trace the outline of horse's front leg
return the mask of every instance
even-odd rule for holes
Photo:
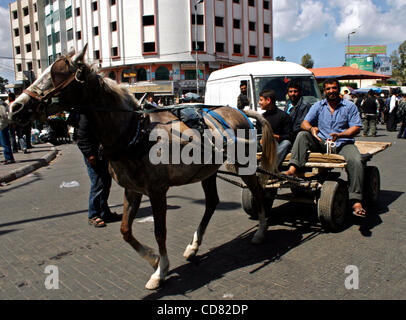
[[[156,270],[158,266],[159,258],[153,251],[151,248],[142,244],[133,236],[132,229],[132,225],[140,206],[142,194],[128,190],[125,190],[124,201],[123,216],[120,230],[123,236],[124,240],[132,246],[137,252],[141,257],[148,261],[149,264]]]
[[[204,190],[206,203],[206,207],[204,215],[200,224],[197,230],[194,235],[192,242],[187,246],[183,256],[189,260],[195,256],[196,256],[203,239],[203,236],[210,220],[219,202],[216,180],[217,176],[217,173],[207,179],[201,182]]]
[[[167,254],[166,245],[166,236],[167,232],[166,225],[166,218],[167,206],[166,191],[160,191],[158,192],[154,191],[149,192],[150,200],[152,206],[154,221],[154,230],[157,243],[159,248],[159,252],[160,258],[158,267],[155,272],[147,283],[146,288],[150,290],[154,290],[160,287],[166,276],[169,270],[169,262]]]

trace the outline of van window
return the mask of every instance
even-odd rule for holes
[[[321,99],[321,95],[316,81],[313,76],[291,76],[287,77],[283,76],[277,77],[274,76],[270,77],[258,77],[254,79],[255,83],[255,93],[257,100],[255,101],[259,101],[259,95],[261,91],[268,89],[274,90],[276,94],[277,98],[277,105],[282,108],[286,105],[287,97],[287,86],[290,81],[295,80],[299,80],[302,86],[303,90],[303,96],[305,100],[311,104],[313,104]]]

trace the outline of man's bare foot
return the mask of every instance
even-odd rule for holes
[[[365,209],[363,208],[361,203],[359,202],[358,202],[353,205],[353,214],[358,217],[365,218],[367,213]]]
[[[288,176],[291,176],[296,177],[297,175],[297,169],[293,166],[291,166],[288,171],[281,173]]]

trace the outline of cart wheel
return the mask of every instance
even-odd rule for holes
[[[253,219],[258,219],[258,209],[253,196],[251,192],[248,188],[244,188],[243,190],[242,188],[242,206],[245,212]],[[265,192],[265,203],[264,203],[266,214],[268,214],[270,209],[272,208],[273,204],[277,192],[276,188],[275,190],[270,190],[266,189]]]
[[[343,180],[339,179],[336,181],[326,181],[323,183],[317,208],[318,210],[318,217],[321,223],[324,228],[331,231],[336,232],[340,231],[344,224],[345,220],[348,210],[348,189],[346,184]]]
[[[374,204],[378,203],[380,191],[380,174],[378,168],[374,166],[368,166],[365,168],[364,189],[364,199],[366,203],[370,204],[370,203]]]

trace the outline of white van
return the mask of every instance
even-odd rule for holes
[[[260,92],[266,89],[270,89],[274,90],[277,96],[277,106],[282,109],[286,106],[287,94],[287,84],[292,80],[299,80],[302,86],[304,98],[311,104],[321,100],[321,96],[317,82],[313,73],[307,69],[298,64],[289,62],[267,61],[257,61],[238,65],[213,72],[210,76],[206,84],[205,101],[205,105],[227,105],[236,108],[238,96],[240,95],[240,82],[245,80],[248,84],[248,96],[250,103],[250,109],[260,111],[258,104]]]

